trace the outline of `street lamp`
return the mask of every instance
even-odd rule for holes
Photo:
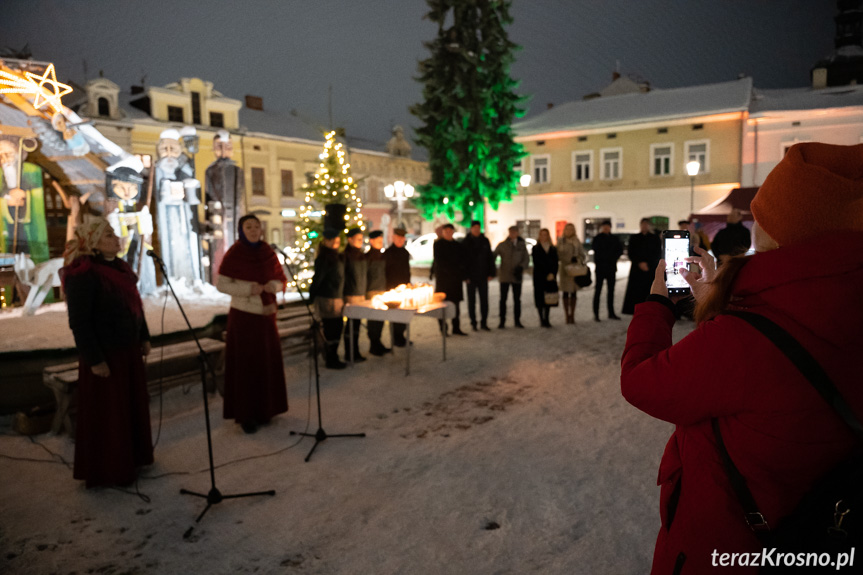
[[[403,224],[402,219],[403,205],[406,200],[412,198],[414,194],[414,187],[400,180],[384,187],[384,191],[387,198],[397,202],[397,225],[405,227]]]
[[[687,173],[690,177],[691,184],[690,203],[690,217],[694,210],[694,182],[695,176],[699,173],[701,166],[700,162],[696,160],[691,160],[686,165],[686,169]]]
[[[531,182],[531,174],[521,174],[519,181],[524,193],[524,207],[525,237],[527,237],[528,227],[527,204],[527,189]]]

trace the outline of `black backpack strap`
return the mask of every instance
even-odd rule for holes
[[[752,531],[761,539],[771,528],[760,511],[748,487],[745,479],[732,460],[724,444],[717,418],[712,418],[711,423],[717,444],[717,448],[721,457],[732,488],[743,508],[745,521]]]
[[[725,314],[737,317],[749,323],[774,343],[803,374],[816,390],[839,415],[858,437],[863,439],[863,427],[819,363],[798,341],[779,325],[764,316],[752,312],[738,311],[726,311]],[[744,477],[737,468],[727,451],[720,430],[718,420],[713,417],[711,424],[717,444],[717,448],[723,461],[731,486],[744,510],[746,522],[759,538],[763,540],[770,528],[766,520],[759,510]]]
[[[818,362],[798,341],[779,325],[762,315],[751,312],[739,311],[726,311],[725,314],[740,318],[751,324],[775,344],[803,374],[815,389],[840,416],[846,424],[850,427],[857,437],[863,440],[863,426],[857,418],[854,413]]]

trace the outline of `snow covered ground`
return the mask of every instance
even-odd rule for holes
[[[201,390],[195,381],[170,391],[152,401],[153,436],[161,427],[154,465],[144,471],[137,487],[151,502],[114,489],[85,490],[62,461],[72,462],[74,448],[69,438],[46,435],[30,438],[11,435],[11,417],[0,418],[0,572],[19,575],[59,573],[156,574],[204,573],[413,574],[642,574],[648,571],[659,520],[656,468],[671,427],[629,407],[619,393],[619,362],[628,321],[594,323],[591,310],[592,287],[580,292],[576,326],[564,326],[562,309],[552,311],[553,329],[540,329],[528,281],[522,298],[526,330],[495,330],[447,340],[447,362],[441,362],[441,339],[434,321],[416,319],[410,376],[404,377],[404,349],[384,358],[374,357],[343,372],[320,370],[323,428],[330,434],[366,432],[366,438],[329,438],[304,462],[314,440],[291,435],[290,431],[318,430],[313,377],[308,359],[293,356],[286,363],[291,410],[251,436],[221,418],[221,398],[210,398],[216,485],[224,495],[274,489],[277,495],[223,500],[195,522],[206,501],[179,493],[181,488],[206,493],[211,488]],[[490,324],[497,325],[497,283],[492,284]],[[622,266],[617,287],[618,311],[624,290],[626,271]],[[693,326],[686,321],[674,328],[677,340]]]

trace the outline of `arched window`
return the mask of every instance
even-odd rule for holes
[[[108,99],[104,97],[99,97],[97,102],[98,110],[98,115],[107,117],[110,116],[110,104]]]

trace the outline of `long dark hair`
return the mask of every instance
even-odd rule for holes
[[[749,261],[752,256],[735,256],[723,263],[719,269],[711,285],[711,290],[706,298],[697,302],[694,313],[695,322],[699,325],[714,318],[728,308],[731,301],[732,289],[735,280],[740,271]]]

